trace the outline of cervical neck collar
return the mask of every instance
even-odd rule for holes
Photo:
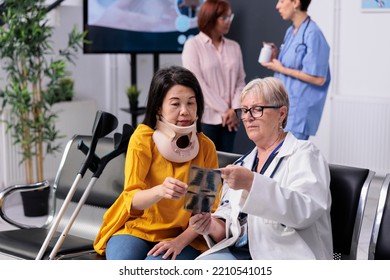
[[[188,126],[177,126],[167,121],[161,116],[161,120],[157,120],[156,130],[153,134],[153,139],[159,151],[165,159],[173,162],[180,163],[192,160],[196,157],[199,151],[199,145],[198,138],[196,134],[196,120],[192,125]]]

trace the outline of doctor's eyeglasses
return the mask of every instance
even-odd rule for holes
[[[255,119],[261,118],[263,115],[264,108],[265,109],[269,109],[267,108],[274,109],[278,109],[282,107],[283,106],[254,106],[250,108],[239,108],[234,110],[236,114],[237,118],[242,120],[247,116],[245,115],[249,112],[251,117]]]

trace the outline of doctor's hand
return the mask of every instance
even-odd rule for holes
[[[230,188],[236,190],[243,189],[249,192],[251,188],[254,179],[254,175],[252,171],[244,167],[235,165],[229,165],[224,168],[221,168],[221,176],[225,183],[227,183]]]

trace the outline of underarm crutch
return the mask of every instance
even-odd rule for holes
[[[98,111],[96,115],[92,131],[92,138],[89,150],[84,161],[81,166],[80,170],[77,175],[66,197],[62,206],[59,211],[50,228],[49,232],[44,241],[36,258],[36,260],[41,260],[50,242],[53,237],[64,214],[68,205],[70,202],[77,188],[77,186],[85,174],[85,173],[94,161],[96,161],[95,151],[99,139],[107,135],[117,128],[118,122],[117,118],[113,115],[109,113],[101,111]]]

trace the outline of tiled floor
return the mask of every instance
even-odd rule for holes
[[[364,216],[360,238],[358,254],[357,258],[360,260],[364,260],[367,259],[368,253],[368,249],[373,221],[378,200],[381,185],[383,181],[383,177],[375,177],[371,184],[368,195],[367,203]],[[0,218],[0,231],[7,230],[12,228]]]

